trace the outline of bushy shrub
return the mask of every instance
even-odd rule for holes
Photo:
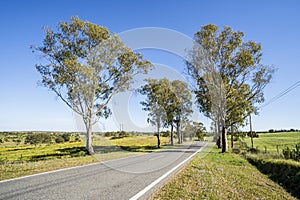
[[[295,149],[291,149],[288,147],[287,147],[282,150],[283,152],[284,158],[287,159],[292,159],[299,162],[300,160],[300,143],[299,143],[295,145]]]
[[[168,129],[167,131],[165,131],[161,132],[163,138],[164,137],[170,137],[171,133]]]
[[[55,141],[57,143],[63,143],[65,141],[63,137],[61,135],[57,135],[59,136],[56,136]]]
[[[259,138],[259,136],[254,130],[252,133],[253,138]],[[249,137],[251,137],[251,132],[248,132],[247,135]]]
[[[64,142],[66,142],[70,141],[70,134],[68,133],[64,133],[60,136],[63,138]]]
[[[116,139],[120,139],[125,137],[129,137],[130,136],[129,133],[128,133],[124,131],[117,131],[119,132],[115,132],[111,138],[112,140]]]
[[[21,143],[21,139],[17,138],[19,139],[13,139],[13,142],[17,143]]]
[[[51,143],[51,135],[48,133],[31,133],[33,134],[28,134],[25,139],[25,144],[31,144],[35,145],[40,144],[47,144]]]
[[[198,141],[204,141],[204,137],[205,133],[201,131],[197,131],[196,134],[196,135],[198,139]]]
[[[244,139],[246,137],[247,133],[245,132],[234,132],[233,137],[234,135],[234,141],[239,141],[240,139]]]
[[[80,141],[80,139],[81,139],[79,134],[76,134],[75,137],[74,141],[77,141],[75,142]]]
[[[117,137],[118,132],[105,132],[104,135],[106,137]]]
[[[78,156],[81,157],[86,155],[87,153],[84,151],[80,151],[79,153],[78,151]]]

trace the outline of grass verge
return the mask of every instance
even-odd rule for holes
[[[207,148],[202,152],[192,161],[188,165],[185,169],[180,172],[173,178],[154,195],[151,199],[273,199],[296,199],[285,191],[282,187],[271,180],[265,175],[261,173],[245,159],[239,155],[231,153],[219,153],[219,150],[214,148],[211,151]]]
[[[293,160],[275,159],[269,158],[265,158],[264,155],[256,154],[247,154],[246,157],[248,161],[252,164],[260,171],[268,176],[269,178],[278,183],[294,196],[300,199],[300,162],[297,162]]]

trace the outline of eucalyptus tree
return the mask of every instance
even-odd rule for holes
[[[157,130],[156,134],[157,138],[157,145],[159,149],[160,147],[160,129],[165,126],[168,122],[168,120],[170,117],[167,112],[169,106],[171,106],[174,97],[171,88],[171,84],[169,80],[165,78],[163,79],[147,79],[147,84],[146,84],[139,89],[140,94],[145,95],[146,95],[146,100],[140,103],[143,105],[143,110],[148,111],[148,117],[147,121],[153,125],[156,126]]]
[[[189,122],[186,126],[184,132],[186,132],[186,134],[187,134],[192,138],[196,136],[197,137],[199,141],[203,141],[204,139],[204,133],[206,130],[206,129],[203,123],[201,122],[196,122],[192,121],[194,122]]]
[[[143,109],[147,111],[149,116],[148,121],[157,127],[158,147],[160,143],[160,128],[165,127],[171,126],[171,143],[173,146],[173,133],[174,121],[177,125],[177,134],[179,129],[181,120],[176,121],[179,115],[182,119],[186,119],[192,111],[191,108],[191,94],[187,84],[181,81],[177,80],[172,81],[172,82],[165,78],[161,79],[148,79],[146,85],[142,86],[139,91],[142,95],[146,95],[146,100],[140,103],[145,107]],[[181,142],[181,139],[178,141]]]
[[[256,105],[264,101],[264,97],[263,90],[270,81],[274,70],[272,66],[265,65],[261,63],[262,55],[262,45],[253,41],[243,41],[244,33],[239,31],[234,31],[229,27],[225,27],[221,32],[216,25],[210,24],[201,28],[194,36],[194,46],[190,51],[188,61],[186,62],[188,74],[192,77],[195,82],[194,89],[199,109],[204,115],[216,121],[218,128],[221,132],[220,136],[221,140],[222,152],[228,151],[227,132],[227,127],[233,124],[243,125],[246,117],[253,113],[259,112]]]
[[[171,82],[173,94],[174,93],[173,110],[168,109],[170,110],[168,111],[175,114],[174,115],[176,119],[172,121],[171,126],[173,126],[173,122],[176,122],[176,126],[177,130],[176,130],[178,138],[178,143],[182,143],[183,141],[183,133],[182,135],[180,126],[182,125],[182,121],[187,121],[189,116],[193,112],[192,107],[192,103],[191,98],[192,100],[192,95],[188,86],[188,84],[179,80],[175,80]],[[171,141],[173,140],[172,135],[173,137],[172,131],[171,129]]]
[[[32,46],[33,51],[39,52],[46,61],[41,64],[37,64],[36,69],[41,75],[41,83],[52,91],[71,109],[82,117],[86,130],[86,148],[89,154],[94,154],[92,143],[92,129],[93,125],[99,117],[103,117],[107,118],[111,113],[108,104],[114,95],[129,88],[135,74],[142,73],[147,73],[152,64],[143,58],[142,54],[136,53],[124,44],[116,34],[112,34],[107,28],[82,20],[77,17],[71,17],[71,22],[60,22],[56,31],[46,27],[46,35],[43,41],[43,45],[38,47]]]

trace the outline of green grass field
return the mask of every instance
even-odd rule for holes
[[[279,185],[272,181],[265,175],[260,172],[257,168],[248,163],[248,161],[240,155],[231,153],[220,153],[220,150],[215,148],[210,151],[206,149],[197,156],[185,169],[180,172],[173,178],[154,195],[152,199],[214,199],[268,199],[272,200],[277,199],[295,199]]]
[[[257,149],[263,152],[264,152],[266,147],[267,152],[277,152],[277,147],[280,154],[281,152],[282,154],[282,149],[286,147],[295,148],[295,144],[299,143],[300,141],[300,132],[283,132],[281,133],[259,133],[259,138],[254,138],[254,148],[259,148]],[[245,137],[245,141],[250,148],[251,146],[251,142],[250,137]]]

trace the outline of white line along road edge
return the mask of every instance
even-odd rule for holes
[[[198,153],[204,149],[207,145],[208,143],[206,142],[201,148],[187,158],[176,166],[174,167],[163,175],[157,179],[149,185],[132,197],[128,200],[136,200],[142,196],[148,191],[152,188],[157,184],[160,182],[173,172],[181,166],[188,161]]]

